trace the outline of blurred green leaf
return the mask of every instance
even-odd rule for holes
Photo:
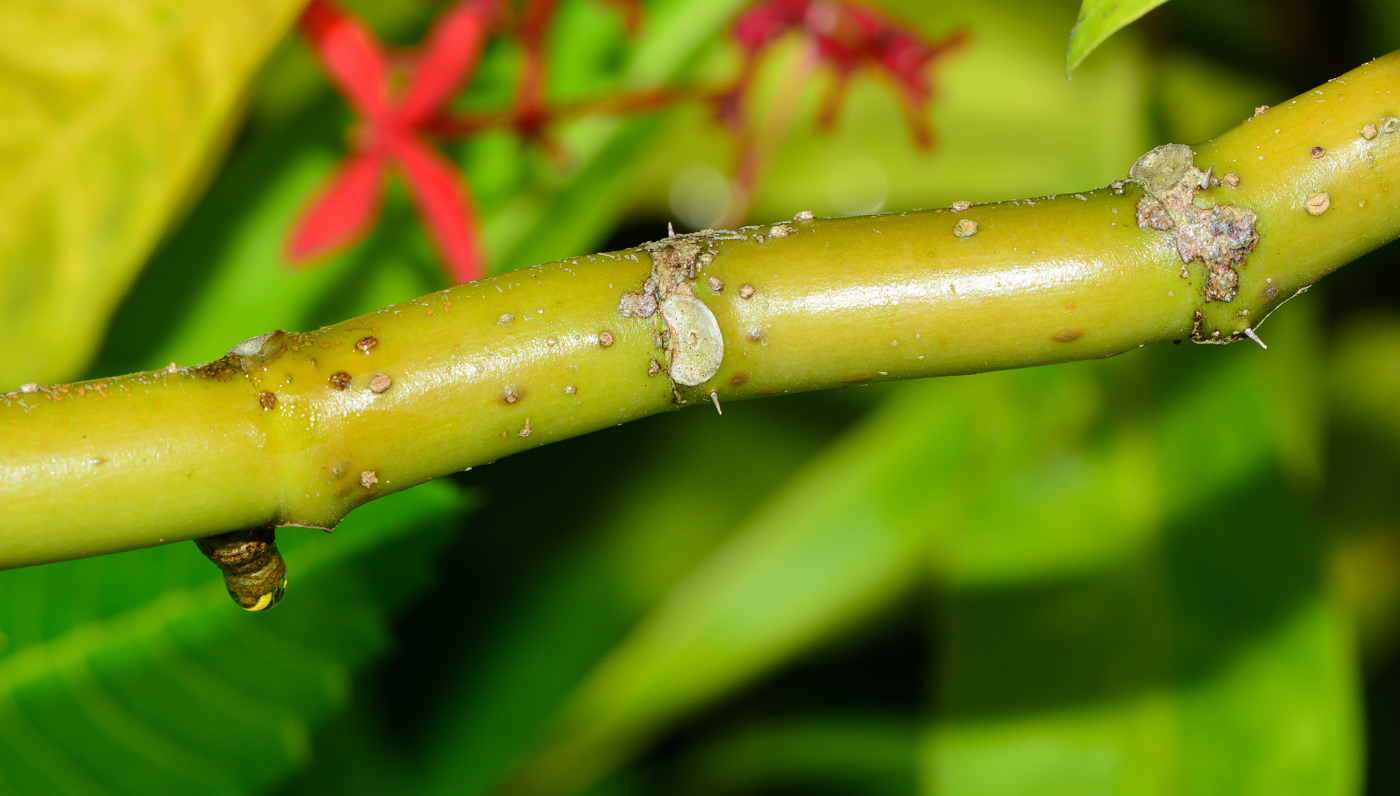
[[[758,407],[718,418],[698,412],[646,421],[634,432],[640,445],[656,436],[655,424],[665,422],[669,444],[693,452],[688,465],[707,474],[706,489],[678,492],[666,514],[656,512],[654,466],[649,460],[619,452],[612,461],[588,460],[592,469],[609,474],[589,489],[600,494],[600,511],[529,524],[542,530],[559,522],[580,525],[584,541],[543,560],[535,554],[535,567],[510,577],[510,589],[491,598],[501,612],[484,630],[477,654],[468,656],[440,702],[423,765],[428,781],[427,793],[478,794],[489,791],[527,751],[557,707],[637,619],[722,541],[742,516],[765,499],[783,478],[819,447],[822,437],[811,430],[811,412]],[[732,450],[754,445],[742,462],[732,461]],[[634,450],[625,440],[616,441],[617,451]],[[562,506],[577,506],[576,502],[560,497]],[[509,492],[498,499],[513,506]],[[523,483],[518,491],[527,495],[531,487]]]
[[[912,586],[930,561],[929,539],[967,519],[961,496],[974,492],[981,469],[1003,471],[1012,459],[1032,455],[1012,443],[1024,441],[1025,425],[1044,430],[1073,428],[1091,414],[1079,391],[1048,370],[1001,377],[997,381],[943,380],[908,385],[857,429],[810,464],[669,594],[581,685],[563,709],[550,740],[522,775],[528,792],[569,793],[619,764],[666,724],[860,622]],[[1036,412],[1007,416],[1014,382],[1038,397]],[[988,453],[989,435],[1006,439]]]
[[[1090,53],[1116,32],[1158,6],[1162,5],[1167,0],[1083,0],[1078,18],[1070,36],[1070,42],[1066,56],[1066,74],[1073,72]]]
[[[551,735],[516,783],[526,793],[571,793],[630,758],[668,724],[870,618],[917,581],[929,566],[954,590],[1033,589],[1032,584],[1103,577],[1135,584],[1137,563],[1175,525],[1189,520],[1272,467],[1308,485],[1317,465],[1290,461],[1318,457],[1318,402],[1296,396],[1299,366],[1315,356],[1308,315],[1295,313],[1291,322],[1271,321],[1271,335],[1287,353],[1238,350],[1230,362],[1177,374],[1137,359],[911,384],[795,478],[724,545],[691,573],[595,670],[564,706]],[[1008,668],[1045,666],[1023,648],[1054,627],[1044,623],[1005,634],[1006,620],[975,623],[998,648],[968,666],[989,675],[988,695],[1014,694],[1020,680],[995,677]],[[1193,396],[1251,394],[1262,389],[1269,391],[1227,428],[1203,434]],[[1299,600],[1295,590],[1316,584],[1316,571],[1289,569],[1281,587],[1256,595],[1268,612],[1285,613]],[[1271,555],[1309,561],[1305,534],[1295,534],[1293,547],[1275,541]],[[1093,616],[1111,629],[1122,601],[1112,594],[1097,595],[1106,614]],[[1325,706],[1347,706],[1337,668]],[[1210,476],[1177,482],[1165,475],[1203,468]],[[1097,683],[1104,671],[1077,661],[1087,681]],[[1254,536],[1242,542],[1223,532],[1232,549],[1253,550]],[[1153,641],[1161,629],[1139,621],[1132,625]],[[1048,686],[1049,698],[1076,701],[1083,693],[1060,694]],[[1240,604],[1240,595],[1221,595],[1222,605]],[[1200,560],[1182,564],[1187,576]],[[1136,407],[1105,414],[1103,407]],[[1353,750],[1342,740],[1339,755]]]
[[[278,540],[288,564],[291,587],[285,602],[268,615],[243,613],[228,599],[220,574],[190,543],[0,573],[0,632],[8,646],[0,661],[0,782],[12,793],[236,793],[266,787],[306,757],[308,725],[346,697],[349,671],[387,648],[387,615],[424,586],[432,556],[465,503],[449,485],[431,484],[374,502],[354,512],[331,538],[312,538],[312,531],[283,530]]]
[[[1373,315],[1350,318],[1339,334],[1333,355],[1330,389],[1339,422],[1366,434],[1383,436],[1393,445],[1400,446],[1400,372],[1400,318]]]
[[[1368,314],[1349,318],[1337,333],[1330,355],[1330,402],[1334,431],[1327,484],[1327,521],[1333,537],[1329,572],[1335,593],[1352,620],[1366,663],[1375,666],[1391,660],[1400,642],[1400,497],[1392,487],[1400,475],[1400,319],[1391,314]]]
[[[1216,61],[1192,53],[1174,52],[1163,54],[1153,60],[1157,112],[1163,124],[1166,140],[1191,144],[1211,139],[1251,116],[1256,106],[1288,96],[1288,92],[1270,82],[1244,75]]]
[[[1151,413],[1125,411],[1115,436],[1145,440],[1147,457],[1109,471],[1145,490],[1133,503],[1150,521],[1143,538],[1150,542],[1091,568],[1007,579],[1005,561],[1045,561],[1076,538],[1101,543],[1127,530],[1109,512],[1055,511],[1052,503],[1101,500],[1112,492],[1102,476],[1077,485],[1050,481],[1051,505],[1016,511],[1014,494],[1036,494],[1033,483],[1013,486],[994,513],[969,524],[953,554],[943,616],[946,653],[938,672],[943,710],[927,740],[925,791],[941,794],[1353,793],[1359,778],[1360,747],[1353,654],[1343,621],[1321,588],[1322,540],[1316,519],[1322,406],[1317,389],[1302,389],[1322,367],[1313,312],[1292,307],[1269,325],[1271,350],[1241,352],[1182,378],[1158,364],[1148,391]],[[1201,406],[1239,406],[1228,423],[1203,424]],[[1144,393],[1138,391],[1111,405],[1132,406]],[[1009,527],[1017,544],[1002,543]]]
[[[896,717],[839,714],[774,722],[743,730],[689,752],[674,773],[670,792],[685,794],[719,794],[765,792],[800,788],[804,794],[858,793],[870,796],[904,796],[917,793],[918,728],[913,722]]]
[[[249,79],[299,11],[301,0],[213,0],[56,4],[39,0],[15,0],[0,8],[0,114],[6,121],[0,145],[0,264],[0,336],[8,343],[0,363],[0,390],[25,382],[74,378],[91,360],[107,320],[171,220],[189,202],[224,143]]]

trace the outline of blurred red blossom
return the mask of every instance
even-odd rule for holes
[[[743,51],[743,64],[733,83],[722,90],[661,86],[556,106],[547,105],[545,41],[558,0],[522,0],[510,32],[521,44],[522,61],[516,94],[508,110],[455,116],[446,110],[455,93],[472,76],[488,36],[506,16],[512,0],[457,0],[437,19],[424,46],[389,56],[363,24],[329,0],[311,0],[301,16],[300,31],[358,118],[349,156],[302,212],[291,233],[286,252],[295,265],[347,244],[370,228],[390,169],[401,173],[453,280],[464,283],[484,276],[485,265],[474,207],[463,176],[424,140],[434,137],[457,137],[503,126],[562,160],[563,154],[548,134],[550,124],[591,113],[625,114],[652,111],[691,99],[716,103],[720,120],[734,136],[736,191],[721,221],[741,224],[768,160],[787,128],[794,102],[770,111],[768,142],[758,141],[745,104],[762,52],[789,32],[804,36],[813,44],[809,65],[826,64],[835,76],[818,115],[820,127],[833,125],[852,73],[871,68],[894,80],[917,145],[927,150],[935,141],[926,113],[934,94],[931,73],[936,62],[966,43],[961,31],[934,42],[866,5],[846,0],[758,0],[734,19],[729,34]],[[604,0],[619,9],[630,32],[638,28],[641,10],[637,0]]]
[[[967,39],[965,31],[955,31],[940,41],[929,41],[908,26],[897,22],[866,5],[840,0],[762,0],[741,14],[731,26],[731,36],[744,51],[745,62],[735,88],[721,99],[721,118],[734,127],[742,116],[742,105],[760,52],[778,38],[795,30],[811,39],[815,59],[832,67],[835,80],[823,103],[818,122],[828,128],[835,121],[851,74],[862,68],[874,68],[891,78],[900,90],[903,107],[916,142],[922,149],[933,146],[935,138],[927,120],[927,108],[934,95],[930,74],[932,64],[962,47]]]
[[[405,89],[395,90],[390,58],[362,23],[327,0],[311,0],[300,19],[301,33],[359,118],[350,156],[302,212],[288,242],[288,256],[299,264],[343,245],[367,231],[377,209],[388,169],[402,173],[417,207],[454,280],[464,282],[481,278],[484,268],[473,203],[464,181],[445,158],[421,140],[420,132],[434,121],[475,67],[501,0],[466,0],[457,3],[437,20],[424,47],[392,62],[405,64]]]

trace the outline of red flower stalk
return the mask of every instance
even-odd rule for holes
[[[544,87],[546,74],[545,41],[549,26],[556,11],[557,0],[525,0],[524,7],[517,18],[514,32],[522,47],[522,65],[512,127],[523,138],[538,145],[557,162],[564,159],[563,152],[554,141],[546,137],[545,130],[550,121],[550,110],[545,104]],[[604,0],[622,14],[628,33],[636,33],[641,23],[641,10],[638,0]]]
[[[733,128],[741,125],[742,105],[760,51],[781,36],[795,29],[813,41],[815,58],[832,66],[836,78],[824,101],[818,122],[828,128],[836,119],[849,77],[860,68],[871,67],[889,76],[900,89],[902,103],[916,141],[922,148],[930,148],[935,141],[925,113],[934,93],[929,77],[930,65],[964,45],[967,36],[960,31],[934,43],[868,7],[843,0],[768,0],[758,3],[735,20],[730,33],[744,51],[745,63],[738,83],[732,91],[721,97],[720,117]]]
[[[288,241],[288,256],[296,265],[347,243],[368,230],[378,206],[387,172],[393,168],[401,173],[451,276],[460,283],[478,279],[484,274],[484,260],[476,230],[475,212],[467,187],[449,162],[420,139],[477,64],[500,0],[461,0],[437,20],[426,45],[412,58],[406,89],[394,91],[388,56],[363,24],[327,0],[311,0],[301,16],[300,29],[321,63],[360,119],[349,157],[303,211]]]

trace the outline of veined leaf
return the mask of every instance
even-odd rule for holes
[[[1071,33],[1069,46],[1066,57],[1066,73],[1073,72],[1089,54],[1116,32],[1163,3],[1167,0],[1083,0],[1078,19]]]
[[[0,657],[0,791],[21,794],[195,794],[248,792],[271,784],[306,755],[309,724],[345,698],[350,670],[387,646],[387,615],[426,582],[426,568],[464,502],[448,484],[429,484],[362,507],[341,525],[334,538],[311,538],[314,531],[281,532],[292,585],[288,598],[271,614],[246,614],[231,604],[218,571],[190,543],[0,573],[0,631],[8,649]]]
[[[76,376],[92,357],[108,318],[172,219],[186,203],[224,141],[249,78],[298,13],[302,0],[141,0],[134,2],[15,0],[0,7],[0,171],[0,338],[6,342],[0,361],[0,389]]]

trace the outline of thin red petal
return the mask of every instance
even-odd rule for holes
[[[484,255],[480,248],[475,210],[463,183],[451,164],[434,151],[411,139],[396,145],[395,153],[404,172],[409,189],[453,279],[459,283],[474,281],[484,275]]]
[[[367,230],[377,208],[384,167],[381,159],[370,156],[352,156],[315,196],[302,212],[288,240],[287,253],[291,261],[298,265],[349,242]]]
[[[783,34],[803,23],[811,4],[810,0],[769,0],[755,5],[736,18],[730,29],[731,36],[744,48],[751,51],[758,50]]]
[[[514,130],[525,140],[540,141],[546,118],[544,92],[545,72],[545,37],[556,7],[556,0],[529,0],[517,21],[516,34],[522,49],[522,60],[514,111]]]
[[[353,106],[363,114],[372,116],[383,112],[387,106],[387,69],[383,53],[374,37],[359,20],[348,14],[328,0],[311,0],[304,10],[300,20],[300,30],[324,68]]]
[[[402,117],[409,126],[415,126],[436,114],[475,67],[487,36],[492,18],[496,12],[497,0],[468,0],[458,4],[439,18],[430,35],[429,40],[415,68],[408,95],[401,109]]]

